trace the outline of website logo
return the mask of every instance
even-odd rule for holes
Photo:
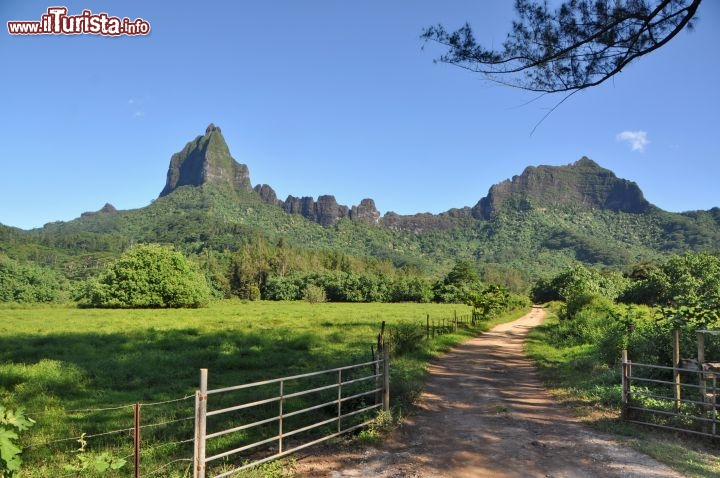
[[[150,34],[150,23],[140,18],[133,20],[111,16],[106,13],[95,14],[88,10],[84,10],[78,15],[68,15],[67,7],[49,7],[46,13],[42,15],[40,21],[7,21],[8,32],[12,35],[65,35],[88,34],[108,36],[118,36],[125,35],[132,36]]]

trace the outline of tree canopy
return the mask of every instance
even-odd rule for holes
[[[59,301],[65,298],[63,292],[67,285],[65,279],[53,270],[30,263],[20,263],[0,254],[0,302],[34,303],[39,302],[52,302]]]
[[[119,308],[167,308],[200,307],[208,304],[210,297],[210,291],[206,279],[190,261],[171,247],[154,244],[145,244],[132,247],[126,252],[96,280],[90,281],[83,297],[85,304],[94,307]]]
[[[518,16],[500,50],[487,49],[476,42],[471,26],[467,24],[453,32],[448,32],[442,25],[432,26],[423,31],[421,38],[446,46],[448,50],[437,59],[484,75],[489,79],[502,84],[542,93],[564,92],[570,94],[586,88],[598,85],[623,70],[629,63],[663,46],[685,28],[691,29],[701,0],[566,0],[552,12],[547,2],[532,0],[516,0],[514,7]]]

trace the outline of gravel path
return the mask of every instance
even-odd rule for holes
[[[570,412],[554,403],[539,380],[532,364],[523,354],[523,342],[529,330],[542,322],[546,313],[540,308],[533,308],[532,312],[513,322],[501,325],[452,350],[431,366],[429,378],[420,400],[420,410],[378,446],[351,450],[335,447],[312,449],[297,459],[297,477],[368,477],[379,478],[420,477],[424,478],[531,477],[682,477],[678,473],[642,454],[622,446],[611,437],[583,425]]]

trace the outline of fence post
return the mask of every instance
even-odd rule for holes
[[[390,348],[388,343],[383,343],[383,378],[384,382],[383,387],[383,411],[390,411],[390,381],[389,370]]]
[[[713,398],[712,411],[712,434],[714,438],[717,433],[717,399],[716,401],[717,393],[717,376],[713,373],[712,380],[712,384],[713,390],[712,394]]]
[[[381,330],[377,338],[377,349],[378,355],[377,359],[381,361],[381,353],[384,358],[385,349],[386,349],[388,345],[384,335],[385,329],[385,321],[382,321],[381,326]],[[383,381],[382,391],[376,394],[376,403],[378,403],[382,400],[384,404],[384,383]],[[379,375],[380,369],[379,371],[380,364],[376,364],[377,375]],[[383,367],[383,374],[385,369]],[[379,376],[378,380],[381,378]]]
[[[375,374],[375,381],[376,389],[381,389],[375,393],[375,404],[381,403],[382,397],[381,398],[382,390],[382,379],[380,365],[381,355],[381,351],[382,350],[378,349],[377,357],[373,353],[373,361],[375,362],[374,366]]]
[[[341,422],[342,418],[342,383],[343,379],[342,378],[342,370],[338,370],[338,382],[337,401],[338,405],[337,410],[337,432],[340,433],[342,432]]]
[[[426,330],[427,340],[430,340],[430,318],[428,313],[426,316]]]
[[[205,462],[206,440],[207,401],[207,385],[208,369],[200,369],[200,388],[196,393],[196,403],[195,407],[196,411],[195,430],[194,473],[194,478],[205,478]]]
[[[134,423],[133,427],[134,429],[134,478],[140,478],[140,440],[141,436],[140,433],[141,429],[140,424],[140,403],[134,403]]]
[[[628,353],[627,349],[623,349],[622,352],[622,410],[621,415],[623,420],[628,420],[628,407],[630,387],[629,378],[629,374]]]
[[[454,325],[453,330],[454,332],[457,331],[457,320],[458,322],[457,312],[458,311],[454,310]]]
[[[706,402],[706,388],[705,375],[702,368],[703,364],[705,361],[705,335],[701,332],[696,332],[697,342],[697,358],[700,369],[698,376],[699,378],[699,390],[702,402]]]
[[[283,426],[284,400],[284,382],[282,379],[279,384],[279,432],[278,436],[279,438],[278,449],[279,453],[283,453],[283,440],[284,430]]]
[[[675,413],[680,413],[681,397],[681,386],[679,366],[680,366],[680,329],[673,329],[673,370],[674,392],[675,403],[674,408]]]

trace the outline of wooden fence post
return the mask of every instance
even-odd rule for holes
[[[377,357],[371,345],[372,355],[372,359],[374,363],[375,387],[377,389],[382,389],[382,383],[381,370],[379,361],[381,357],[381,351],[379,348],[377,351]],[[375,404],[381,403],[381,390],[375,393]]]
[[[705,402],[706,398],[706,385],[705,378],[702,367],[705,360],[705,343],[704,345],[705,337],[702,332],[696,332],[697,342],[697,360],[700,368],[698,376],[699,378],[699,390],[702,402]]]
[[[673,329],[673,370],[674,392],[674,397],[675,401],[674,408],[675,413],[680,413],[681,395],[681,390],[680,373],[679,369],[680,365],[680,329]]]
[[[195,440],[194,465],[194,478],[205,478],[206,427],[207,413],[207,385],[208,369],[200,369],[200,388],[196,393],[196,401]]]
[[[383,347],[385,341],[384,337],[385,329],[385,321],[382,321],[381,325],[381,329],[378,335],[377,340],[377,347],[378,353],[379,355],[380,351]]]
[[[427,340],[430,340],[430,317],[428,313],[426,316],[426,330]]]
[[[630,389],[629,374],[628,353],[627,349],[623,349],[622,352],[622,411],[621,413],[622,419],[627,420],[628,416],[629,395]]]

